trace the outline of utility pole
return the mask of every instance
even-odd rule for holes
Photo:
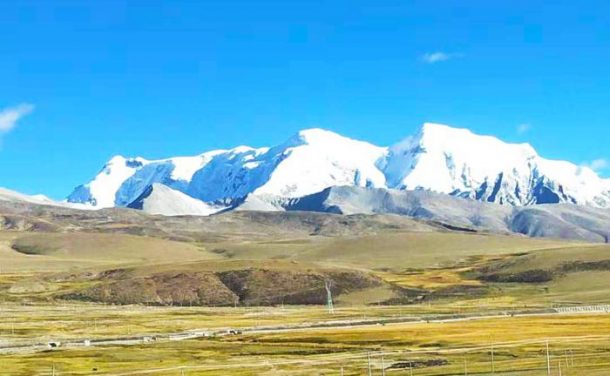
[[[370,356],[370,352],[367,353],[368,370],[368,376],[372,376],[371,360]]]
[[[412,361],[409,361],[409,366],[410,376],[413,376],[413,366]]]
[[[383,351],[381,354],[381,362],[382,372],[382,376],[385,376],[386,375],[385,370],[385,365]]]
[[[561,365],[561,360],[559,360],[558,363],[558,375],[561,376],[562,376]]]
[[[494,346],[492,341],[491,346],[491,369],[492,375],[495,374],[495,370],[494,355]]]
[[[468,373],[467,362],[466,358],[464,358],[464,376],[468,376]]]
[[[325,288],[327,292],[327,305],[328,313],[330,314],[334,314],[334,308],[333,304],[331,286],[332,288],[332,281],[330,280],[326,280],[325,283]]]
[[[547,376],[550,376],[551,374],[550,360],[549,349],[549,344],[547,339],[546,344],[546,353],[547,371]]]

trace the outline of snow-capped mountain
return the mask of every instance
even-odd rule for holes
[[[390,148],[383,168],[390,188],[413,190],[421,189],[484,201],[520,206],[533,204],[560,203],[564,202],[602,207],[610,207],[610,180],[603,180],[591,169],[563,161],[548,160],[540,157],[529,144],[510,144],[493,137],[476,135],[466,129],[459,129],[437,124],[425,124],[417,134]]]
[[[32,204],[36,205],[60,207],[64,208],[84,210],[91,210],[96,208],[89,205],[64,201],[55,201],[48,197],[41,194],[33,195],[28,195],[3,188],[0,188],[0,202],[19,204]]]
[[[29,203],[44,205],[53,205],[56,203],[44,195],[27,195],[6,189],[0,187],[0,201]]]
[[[193,157],[184,157],[153,161],[149,161],[142,158],[126,158],[119,156],[112,158],[91,182],[76,188],[68,198],[69,202],[83,203],[99,208],[118,206],[127,206],[141,195],[154,183],[159,183],[203,201],[209,202],[237,200],[251,194],[270,194],[285,197],[298,197],[319,191],[329,186],[348,185],[385,187],[385,176],[375,163],[386,155],[386,148],[378,147],[365,142],[357,141],[320,129],[308,129],[300,132],[278,146],[258,149],[242,146],[228,150],[216,150]]]
[[[379,147],[366,142],[354,140],[323,129],[312,129],[301,131],[283,143],[274,147],[257,149],[243,146],[228,150],[210,151],[194,157],[181,157],[151,161],[140,158],[113,157],[91,182],[76,188],[68,198],[69,202],[85,204],[94,208],[130,206],[149,191],[154,184],[160,184],[193,199],[229,205],[250,196],[247,202],[264,201],[264,197],[295,198],[319,192],[330,186],[348,186],[410,190],[425,190],[484,201],[517,206],[547,203],[569,203],[610,208],[610,180],[603,179],[590,169],[567,162],[548,160],[540,157],[530,145],[505,143],[494,137],[477,135],[465,129],[458,129],[443,125],[426,123],[417,134],[389,147]],[[176,196],[165,192],[155,196],[156,202],[166,196]]]

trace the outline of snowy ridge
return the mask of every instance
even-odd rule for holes
[[[349,185],[368,187],[385,187],[385,175],[376,167],[376,161],[385,155],[386,149],[365,142],[353,140],[328,131],[317,129],[311,129],[300,132],[285,144],[271,150],[274,154],[273,159],[281,161],[270,175],[266,183],[254,190],[253,194],[271,194],[286,197],[298,197],[321,190],[330,186]]]
[[[334,185],[347,185],[385,187],[385,177],[375,163],[386,154],[386,149],[363,142],[349,139],[321,129],[310,129],[298,133],[280,145],[272,148],[253,148],[242,146],[233,149],[211,151],[195,157],[183,157],[152,161],[141,158],[114,157],[91,182],[77,187],[68,198],[69,202],[82,203],[97,208],[128,206],[148,189],[153,183],[159,183],[204,202],[224,202],[240,199],[250,194],[271,194],[286,197],[297,197],[315,192]]]
[[[424,190],[476,200],[516,206],[550,203],[569,203],[605,208],[610,207],[610,180],[601,178],[591,169],[567,162],[547,160],[539,156],[529,144],[508,144],[494,137],[477,135],[469,131],[438,124],[425,123],[417,134],[389,147],[379,147],[366,142],[351,139],[326,130],[310,129],[299,132],[281,144],[270,148],[254,148],[243,146],[228,150],[215,150],[192,157],[179,157],[152,161],[141,158],[114,157],[92,181],[76,188],[68,198],[69,202],[84,204],[91,208],[128,207],[156,184],[170,188],[173,193],[154,194],[157,200],[180,193],[180,201],[198,205],[182,196],[213,206],[235,205],[236,201],[254,207],[263,207],[267,197],[296,198],[312,194],[334,186],[346,186],[408,190]],[[274,203],[265,207],[270,210],[278,205]],[[152,191],[161,192],[161,188],[157,187]]]
[[[3,188],[0,188],[0,201],[12,203],[22,203],[39,205],[48,206],[52,206],[68,208],[75,209],[87,210],[91,210],[93,208],[91,206],[75,203],[71,203],[63,201],[59,202],[51,199],[43,195],[28,195],[17,192]]]
[[[56,203],[44,195],[31,195],[33,196],[23,194],[13,191],[2,188],[0,188],[0,201],[17,202],[24,202],[36,204],[47,205],[52,205]]]

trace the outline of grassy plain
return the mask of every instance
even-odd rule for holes
[[[285,230],[271,222],[263,225],[273,228],[266,237],[247,228],[231,227],[229,232],[179,238],[176,232],[162,238],[121,233],[77,232],[40,232],[0,231],[0,348],[0,375],[122,375],[145,374],[172,375],[341,375],[367,375],[369,355],[373,374],[404,375],[546,375],[546,340],[550,343],[551,374],[572,374],[605,375],[610,364],[610,314],[515,317],[504,315],[471,321],[427,322],[432,316],[471,315],[492,315],[511,310],[545,309],[560,305],[584,305],[610,302],[610,273],[604,261],[610,260],[610,246],[502,235],[442,231],[425,225],[411,224],[411,231],[379,224],[374,231],[345,233],[333,222],[338,235],[316,233],[317,223],[312,230],[282,219]],[[384,284],[346,292],[335,296],[336,313],[329,315],[324,306],[216,307],[113,305],[61,300],[62,294],[101,283],[93,277],[110,269],[128,269],[133,278],[145,278],[157,273],[224,272],[234,270],[268,269],[278,273],[314,273],[333,268],[355,270],[380,279]],[[281,332],[246,332],[241,335],[179,341],[162,340],[143,344],[66,347],[44,352],[7,350],[8,346],[158,335],[197,330],[221,331],[228,328],[259,329],[273,326],[287,326],[293,329]],[[347,327],[301,328],[296,326],[354,320],[400,319],[420,322]],[[547,280],[507,282],[533,270],[546,272]],[[425,298],[407,302],[400,299],[403,290]],[[482,278],[495,273],[504,278],[503,282]],[[103,281],[113,282],[114,273],[105,273]]]
[[[169,341],[131,346],[82,347],[31,354],[15,354],[2,357],[3,373],[13,375],[50,375],[54,368],[56,375],[133,375],[137,374],[186,375],[339,375],[342,367],[344,375],[367,375],[369,355],[373,374],[380,375],[384,367],[387,374],[442,375],[461,375],[465,374],[546,375],[546,344],[548,340],[551,374],[558,375],[561,366],[563,375],[577,374],[598,375],[606,374],[610,358],[610,315],[567,315],[565,316],[514,318],[508,317],[471,321],[435,323],[397,324],[349,328],[316,329],[268,334],[254,334],[173,342]],[[224,323],[231,323],[230,315],[224,318]],[[301,314],[307,315],[308,309],[302,309]]]

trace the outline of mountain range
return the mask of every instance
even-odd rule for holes
[[[468,130],[427,123],[414,135],[390,147],[380,147],[320,129],[303,130],[279,145],[266,148],[239,147],[228,150],[214,150],[196,156],[149,160],[139,157],[113,157],[91,181],[75,188],[65,202],[55,202],[43,196],[28,196],[0,189],[0,201],[23,202],[30,204],[60,206],[76,209],[132,208],[151,214],[168,216],[185,215],[205,216],[228,211],[308,211],[341,214],[395,214],[432,221],[459,231],[487,231],[600,242],[608,242],[610,237],[610,180],[601,178],[592,169],[567,162],[542,158],[529,144],[510,144],[493,137],[477,135]]]
[[[300,198],[280,203],[283,210],[292,211],[307,211],[333,213],[346,215],[359,214],[394,214],[427,220],[445,225],[449,230],[468,231],[485,231],[497,233],[516,233],[534,237],[541,237],[569,239],[608,243],[610,239],[610,210],[606,209],[565,203],[519,206],[501,205],[457,197],[426,191],[413,191],[378,189],[368,189],[357,187],[331,187],[321,192]],[[239,209],[256,209],[256,205],[249,208],[247,203]]]
[[[460,129],[438,124],[425,123],[417,134],[389,147],[376,146],[366,142],[355,140],[321,129],[302,130],[279,145],[265,148],[254,148],[243,146],[228,150],[215,150],[191,157],[177,157],[160,160],[147,160],[141,157],[129,158],[118,156],[111,159],[91,181],[76,188],[68,197],[67,201],[95,208],[146,206],[144,197],[163,188],[163,193],[153,193],[150,200],[159,200],[165,195],[179,201],[190,202],[194,212],[207,214],[223,207],[229,207],[249,196],[295,198],[319,192],[329,187],[346,186],[403,190],[423,190],[459,197],[511,206],[558,203],[569,203],[604,208],[610,207],[610,180],[600,178],[592,169],[571,163],[542,158],[529,144],[510,144],[493,137],[477,135],[466,129]],[[191,198],[208,204],[203,208]]]

